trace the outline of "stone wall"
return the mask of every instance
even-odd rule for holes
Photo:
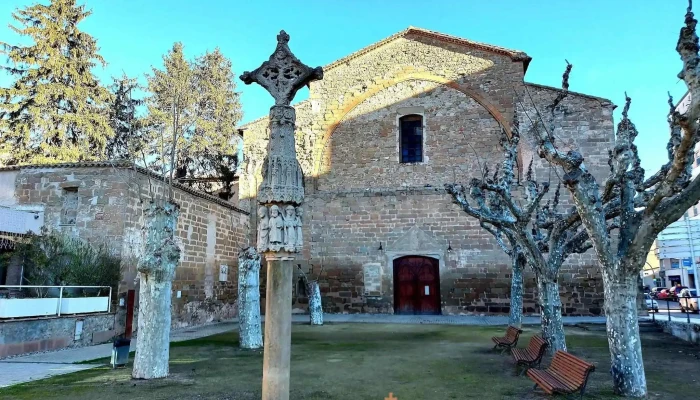
[[[659,318],[654,322],[658,325],[662,327],[664,332],[691,343],[698,345],[700,345],[700,324],[692,322],[691,323],[676,321],[669,321]]]
[[[237,297],[237,252],[248,245],[248,215],[235,207],[221,200],[196,194],[176,188],[174,192],[174,201],[181,206],[176,235],[182,251],[180,260],[173,283],[173,326],[197,325],[218,320],[234,318],[237,311],[235,304]],[[148,178],[142,174],[136,174],[134,181],[137,185],[132,185],[132,191],[139,190],[141,195],[131,195],[131,207],[136,211],[130,215],[135,217],[132,226],[137,238],[143,225],[143,208],[151,196],[162,196],[167,187],[162,181]],[[219,281],[221,265],[227,266],[228,272],[225,281]],[[125,273],[125,277],[136,276],[135,264]],[[125,283],[129,283],[128,277]]]
[[[296,152],[305,174],[306,193],[304,236],[307,241],[297,264],[314,275],[319,274],[324,306],[326,312],[393,312],[393,259],[406,255],[423,255],[438,259],[442,313],[508,313],[510,284],[510,262],[487,232],[479,228],[477,221],[466,216],[442,190],[444,183],[468,183],[472,177],[481,176],[484,164],[494,170],[503,158],[499,144],[502,129],[509,135],[514,116],[519,120],[522,136],[517,174],[522,177],[533,158],[536,178],[556,186],[558,174],[536,156],[535,140],[530,129],[539,112],[548,123],[547,107],[560,90],[524,82],[524,63],[504,54],[424,35],[408,33],[326,67],[324,79],[311,83],[309,99],[297,104]],[[558,107],[555,135],[561,148],[578,147],[586,157],[586,165],[601,179],[607,171],[607,153],[613,141],[612,104],[607,100],[572,92]],[[599,315],[602,311],[602,283],[593,252],[573,257],[563,266],[560,277],[563,312],[568,315]],[[241,180],[241,207],[250,207],[262,178],[260,173],[267,143],[267,117],[244,125],[245,170]],[[423,117],[424,158],[422,163],[399,164],[399,117],[415,113]],[[526,273],[525,292],[525,312],[536,312],[534,278]],[[299,289],[294,309],[304,310],[307,299]],[[568,195],[563,192],[562,207],[572,204]]]
[[[90,241],[107,243],[122,260],[123,275],[119,293],[137,287],[136,266],[142,250],[143,236],[143,213],[151,196],[161,196],[168,187],[156,177],[147,175],[143,170],[93,163],[60,166],[28,167],[0,172],[0,176],[11,174],[15,175],[14,190],[15,194],[14,207],[30,207],[43,210],[46,226]],[[237,252],[248,245],[248,214],[223,200],[197,192],[183,186],[174,187],[173,198],[181,207],[176,235],[182,251],[173,286],[173,326],[195,325],[235,317],[237,292]],[[223,281],[219,280],[220,265],[227,265],[229,273]],[[74,204],[65,202],[69,195],[76,199]],[[75,209],[67,213],[68,208]]]
[[[509,260],[488,233],[480,228],[477,221],[469,217],[454,204],[442,189],[428,188],[407,188],[403,189],[377,189],[315,194],[305,205],[309,233],[305,236],[310,241],[299,264],[317,274],[323,269],[320,282],[325,312],[393,312],[394,295],[393,274],[393,259],[407,255],[421,255],[439,259],[442,312],[448,314],[477,313],[508,313],[511,271]],[[592,253],[573,257],[562,268],[560,279],[563,312],[568,315],[600,315],[602,307],[602,282]],[[525,312],[536,313],[534,276],[525,273]],[[365,280],[367,269],[376,264],[380,277],[380,285]],[[305,300],[302,296],[297,307],[303,309]]]
[[[11,356],[27,353],[43,351],[56,350],[67,347],[83,347],[108,342],[118,333],[115,329],[115,316],[112,312],[108,314],[54,317],[41,319],[3,321],[0,325],[0,359]],[[82,330],[78,338],[76,335],[76,326],[78,321],[82,321]]]

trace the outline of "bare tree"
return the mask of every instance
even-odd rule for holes
[[[548,342],[550,351],[567,350],[561,315],[561,301],[559,293],[558,274],[561,266],[570,254],[586,252],[590,247],[587,232],[583,229],[575,209],[564,212],[559,212],[559,186],[550,201],[542,204],[550,186],[549,182],[539,183],[534,179],[531,162],[524,182],[520,188],[522,195],[518,196],[512,189],[518,187],[514,173],[520,139],[517,119],[514,120],[510,139],[503,130],[501,144],[504,150],[504,160],[491,177],[485,167],[482,179],[473,178],[468,188],[457,184],[445,185],[446,190],[468,215],[478,219],[481,226],[492,234],[501,248],[511,256],[515,275],[521,267],[520,257],[524,257],[536,275],[543,336]],[[475,205],[470,204],[468,196],[474,201]],[[524,200],[523,206],[519,200]]]
[[[180,256],[180,250],[174,239],[180,207],[172,200],[157,199],[152,201],[146,212],[146,236],[145,251],[137,266],[140,281],[139,290],[138,340],[137,340],[132,377],[139,379],[147,379],[162,378],[168,376],[169,348],[169,340],[171,324],[171,312],[172,282]]]
[[[700,199],[700,180],[692,178],[691,172],[695,145],[698,140],[700,109],[700,61],[695,19],[692,10],[692,1],[690,0],[682,30],[676,48],[684,67],[678,76],[688,85],[691,101],[687,114],[682,115],[674,109],[673,102],[669,98],[671,135],[667,146],[668,162],[646,180],[634,141],[638,132],[628,116],[631,99],[627,97],[621,120],[617,128],[614,148],[610,153],[610,174],[601,186],[586,168],[583,157],[576,149],[564,153],[557,148],[554,138],[559,105],[566,95],[568,82],[565,76],[563,97],[549,107],[551,122],[537,130],[540,156],[564,170],[563,183],[572,195],[576,207],[598,257],[603,278],[609,343],[615,393],[632,397],[644,397],[647,393],[638,324],[637,308],[638,276],[644,265],[648,252],[656,237],[664,228],[681,217],[688,209]],[[613,237],[606,223],[606,202],[615,201],[620,205],[619,234]]]
[[[132,377],[138,379],[151,379],[167,377],[169,370],[169,350],[170,344],[172,283],[180,257],[181,250],[175,241],[175,235],[180,208],[174,199],[173,181],[179,142],[184,132],[181,128],[181,120],[185,114],[183,105],[191,96],[189,84],[184,80],[171,85],[166,85],[160,82],[163,95],[170,102],[170,112],[161,114],[162,120],[169,118],[167,126],[171,128],[171,142],[167,143],[165,129],[159,129],[161,147],[164,154],[166,143],[170,146],[170,167],[167,175],[164,167],[162,173],[167,185],[160,193],[152,192],[149,206],[145,213],[145,244],[144,253],[137,266],[139,274],[139,299],[138,336]],[[165,64],[181,62],[180,58],[166,59]],[[165,165],[165,156],[160,161]],[[181,70],[185,68],[180,65]],[[159,128],[166,126],[162,124]]]
[[[305,272],[301,269],[300,265],[298,268],[302,276],[302,278],[305,284],[309,300],[310,325],[323,325],[323,312],[321,294],[320,295],[319,279],[323,271],[323,264],[316,278],[317,279],[309,280]]]

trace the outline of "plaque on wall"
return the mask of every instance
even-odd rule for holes
[[[372,297],[373,296],[382,296],[382,271],[381,264],[377,263],[371,263],[363,265],[364,295]]]

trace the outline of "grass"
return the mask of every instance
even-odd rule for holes
[[[357,399],[382,400],[391,392],[400,400],[419,399],[538,399],[547,397],[531,392],[532,385],[526,377],[516,376],[510,357],[491,350],[490,336],[503,333],[504,328],[424,325],[329,324],[321,327],[294,324],[292,342],[291,399]],[[154,381],[131,381],[129,368],[114,370],[102,367],[1,389],[0,399],[93,399],[106,400],[143,399],[259,399],[262,375],[262,352],[239,350],[237,332],[171,344],[170,377]],[[700,391],[700,383],[694,374],[700,366],[698,348],[668,335],[644,333],[643,342],[650,398],[689,398]],[[571,328],[567,328],[567,342],[571,352],[596,364],[597,368],[589,385],[587,399],[614,399],[609,372],[610,363],[605,332]],[[520,347],[524,346],[536,327],[525,328]]]

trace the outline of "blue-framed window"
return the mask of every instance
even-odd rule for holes
[[[423,161],[423,118],[419,115],[412,114],[404,116],[399,119],[400,147],[400,163],[418,163]]]

